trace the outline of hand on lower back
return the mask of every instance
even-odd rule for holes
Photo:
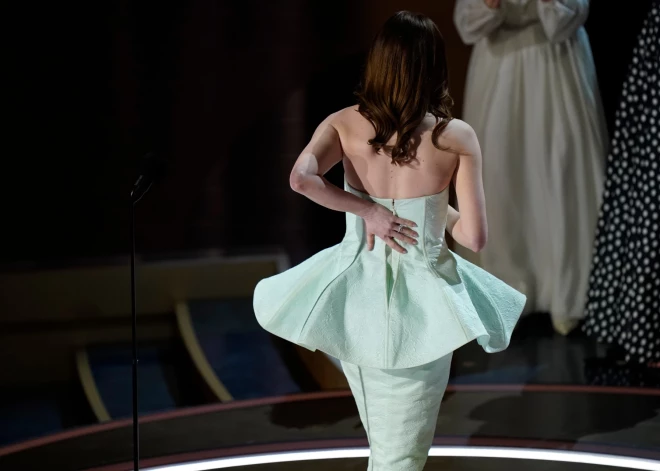
[[[380,204],[374,203],[367,213],[362,216],[365,222],[365,226],[367,237],[367,245],[369,250],[373,250],[376,235],[394,250],[401,253],[406,253],[407,251],[397,243],[394,239],[415,245],[417,244],[418,233],[410,228],[418,226],[414,222],[406,219],[400,218]]]

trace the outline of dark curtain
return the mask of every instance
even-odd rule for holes
[[[170,2],[116,0],[78,4],[14,2],[5,7],[4,122],[2,189],[3,244],[0,259],[2,263],[26,261],[41,265],[73,258],[125,255],[128,249],[128,196],[142,153],[156,149],[168,162],[168,173],[140,205],[138,247],[144,254],[162,254],[211,248],[242,251],[279,245],[285,247],[297,261],[342,239],[344,215],[319,208],[288,189],[288,171],[317,124],[330,113],[351,104],[370,39],[384,19],[394,11],[405,8],[428,12],[445,31],[454,95],[460,105],[469,49],[460,43],[451,23],[452,1],[357,1],[317,2],[309,0],[256,1],[182,0]],[[628,2],[624,11],[613,1],[594,1],[588,25],[608,119],[611,124],[631,50],[648,1]],[[340,165],[329,173],[330,180],[341,185],[342,173]]]

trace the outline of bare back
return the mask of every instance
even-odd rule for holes
[[[476,251],[482,248],[487,238],[487,225],[482,173],[482,156],[476,133],[467,123],[459,120],[451,120],[438,139],[439,147],[452,150],[440,150],[433,145],[432,134],[436,118],[430,117],[423,121],[414,135],[415,147],[415,158],[409,163],[399,166],[392,165],[390,156],[377,152],[367,143],[375,134],[372,124],[361,116],[354,106],[335,113],[321,123],[294,165],[290,177],[290,182],[293,189],[327,208],[360,214],[365,210],[362,200],[327,182],[322,176],[341,160],[344,164],[346,181],[354,188],[378,198],[395,199],[413,198],[432,195],[442,192],[453,180],[460,214],[451,207],[447,226],[457,243]]]
[[[372,124],[358,113],[356,106],[339,111],[333,116],[332,123],[339,135],[343,152],[343,162],[346,180],[352,187],[376,197],[400,199],[411,198],[439,193],[449,185],[457,167],[459,157],[456,152],[439,150],[432,143],[432,132],[436,124],[435,118],[431,114],[426,118],[414,134],[416,158],[409,163],[399,166],[392,164],[389,156],[382,152],[378,154],[368,142],[375,134]],[[441,147],[445,147],[452,130],[452,121],[440,138]],[[391,143],[395,142],[396,136],[392,136]]]

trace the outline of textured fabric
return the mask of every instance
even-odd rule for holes
[[[367,433],[371,451],[367,471],[414,471],[423,470],[434,436],[440,405],[448,382],[452,353],[428,364],[408,369],[385,370],[364,367],[342,362],[342,366],[357,404],[361,420]]]
[[[528,296],[528,312],[550,312],[556,329],[564,334],[570,331],[584,315],[584,305],[588,282],[593,240],[603,184],[605,158],[608,139],[589,40],[583,24],[587,17],[589,2],[585,0],[502,0],[500,9],[489,9],[482,0],[457,0],[454,21],[465,43],[474,44],[467,77],[463,118],[476,130],[484,156],[484,185],[489,223],[489,243],[479,256],[471,259],[496,276]]]
[[[311,350],[320,350],[338,359],[357,365],[387,369],[419,366],[445,356],[475,338],[487,352],[498,352],[507,347],[514,327],[525,303],[525,297],[486,272],[449,251],[444,240],[448,206],[448,191],[426,197],[392,200],[373,198],[346,185],[346,190],[394,210],[401,217],[418,223],[419,245],[407,245],[408,254],[399,254],[377,238],[373,251],[367,250],[363,219],[347,212],[345,237],[341,243],[318,253],[300,264],[282,273],[260,281],[254,292],[254,309],[259,323],[271,333]]]
[[[616,115],[614,137],[608,163],[604,197],[598,224],[587,303],[587,316],[584,328],[588,334],[603,342],[617,345],[625,351],[626,360],[641,363],[660,362],[660,123],[658,117],[660,106],[660,2],[655,1],[639,35],[628,76],[623,88],[621,105]]]

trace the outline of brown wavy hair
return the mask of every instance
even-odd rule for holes
[[[448,76],[444,40],[436,24],[423,14],[400,11],[389,18],[376,36],[369,52],[362,81],[356,95],[358,99],[360,114],[372,123],[376,133],[375,137],[367,142],[379,152],[383,150],[391,156],[394,165],[406,164],[415,158],[414,133],[428,113],[436,117],[437,123],[432,134],[432,142],[439,150],[438,138],[452,118],[450,110],[453,104],[448,88]],[[395,133],[397,137],[395,145],[386,145]]]

